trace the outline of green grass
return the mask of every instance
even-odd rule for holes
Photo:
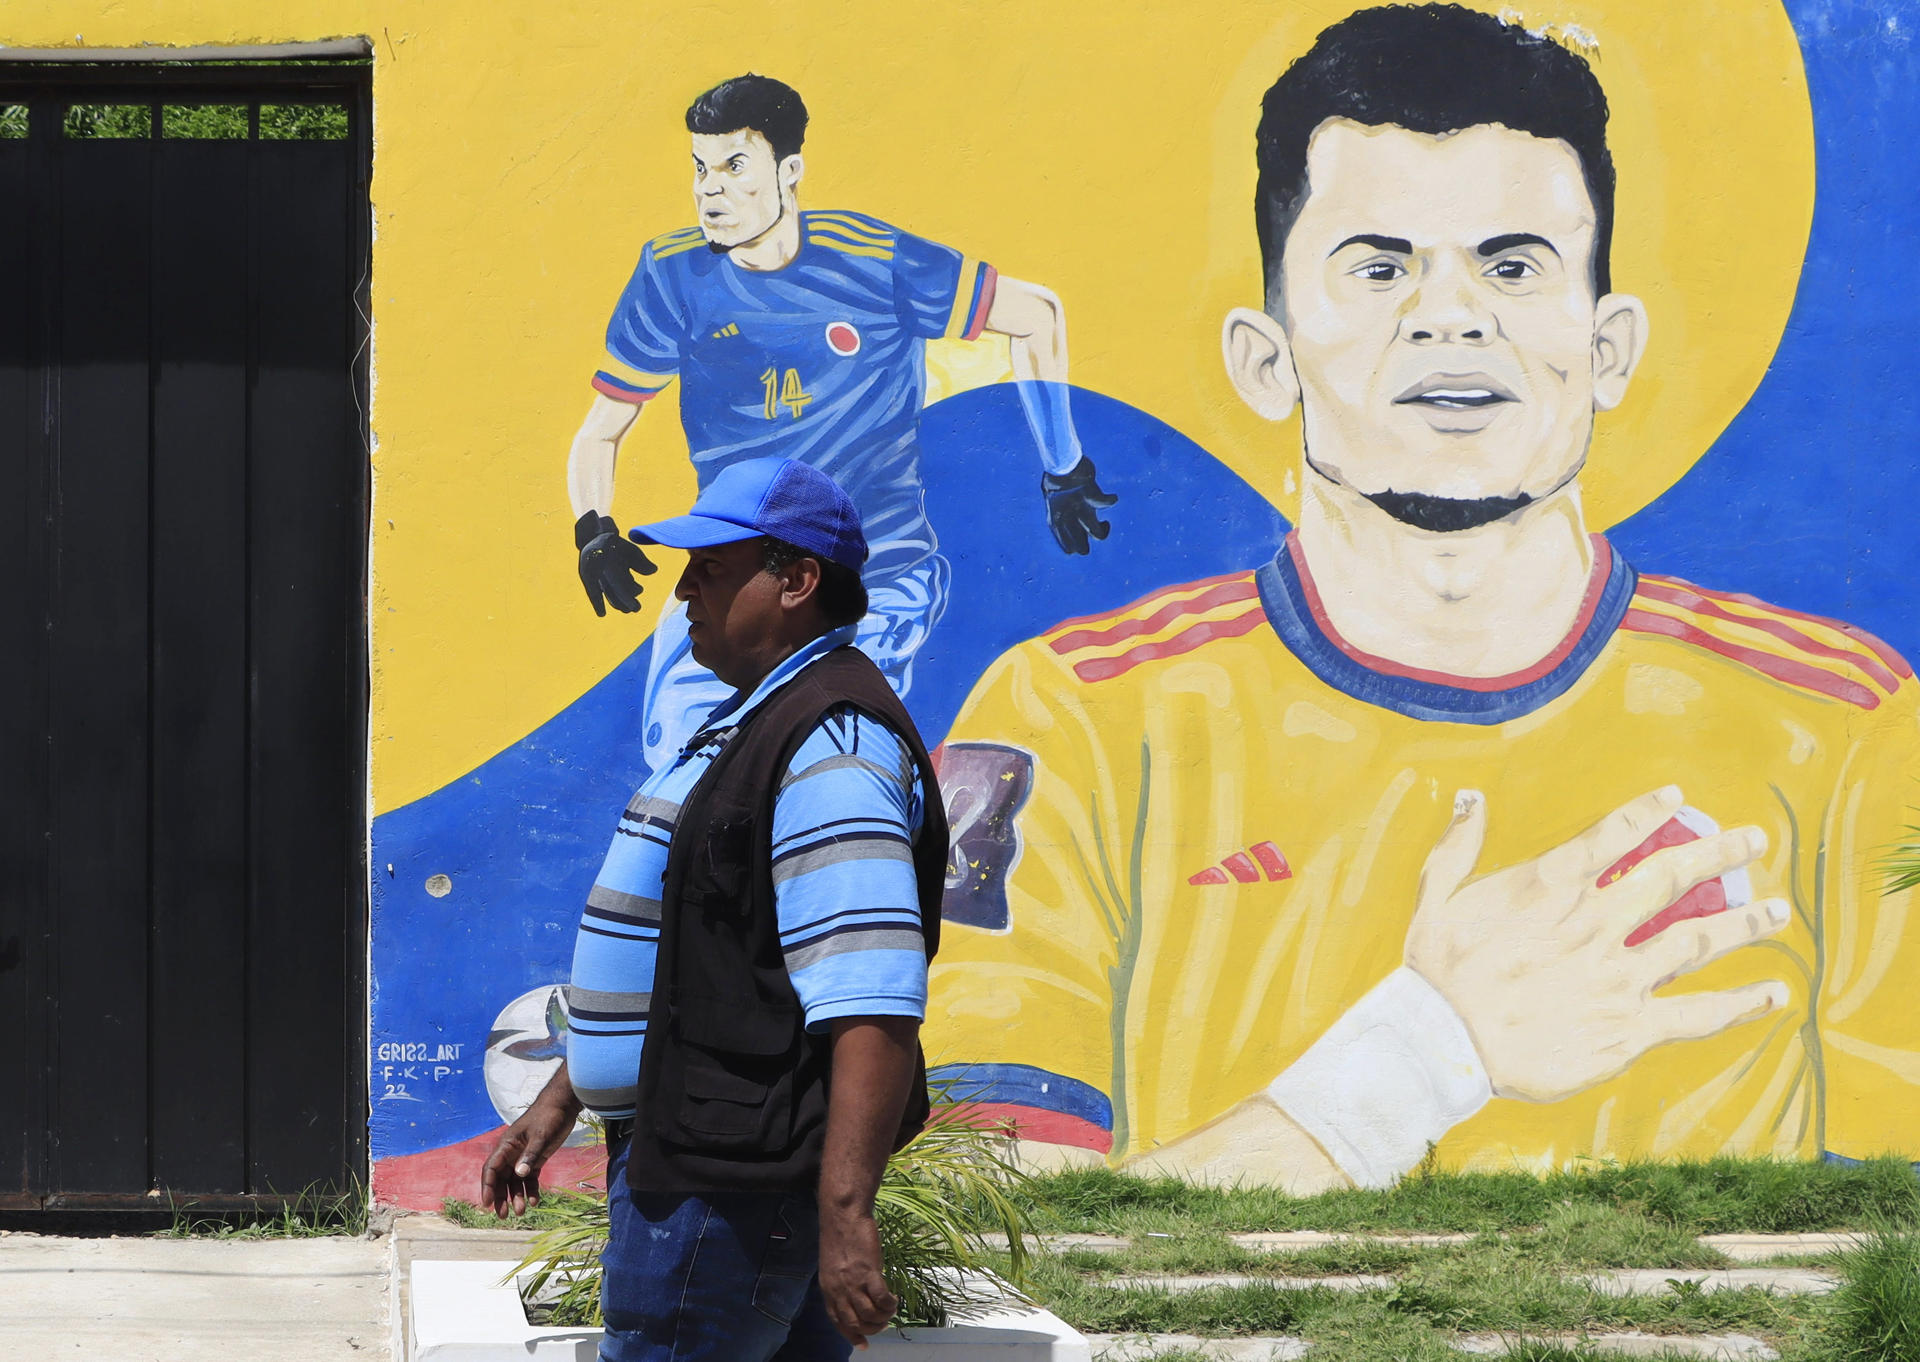
[[[1030,1190],[1036,1227],[1049,1232],[1095,1232],[1132,1235],[1160,1232],[1291,1230],[1485,1232],[1541,1227],[1556,1206],[1588,1204],[1628,1212],[1688,1234],[1811,1231],[1856,1228],[1879,1222],[1903,1228],[1920,1225],[1920,1183],[1905,1160],[1886,1158],[1849,1166],[1793,1161],[1727,1159],[1681,1164],[1596,1164],[1539,1178],[1529,1173],[1435,1173],[1412,1176],[1390,1190],[1338,1190],[1298,1199],[1272,1187],[1195,1186],[1170,1177],[1138,1178],[1103,1168],[1039,1175]]]
[[[333,1237],[356,1237],[366,1234],[371,1207],[368,1192],[355,1181],[344,1190],[313,1183],[274,1207],[240,1211],[202,1209],[192,1200],[172,1204],[172,1221],[168,1228],[154,1232],[154,1237],[245,1239]]]
[[[1306,1250],[1267,1252],[1239,1247],[1219,1233],[1139,1241],[1130,1249],[1116,1252],[1071,1247],[1055,1253],[1053,1260],[1092,1277],[1144,1275],[1191,1275],[1230,1274],[1287,1276],[1322,1276],[1396,1273],[1407,1269],[1431,1250],[1355,1240]]]
[[[1563,1269],[1648,1268],[1716,1268],[1730,1265],[1724,1254],[1700,1243],[1694,1231],[1642,1211],[1604,1203],[1573,1201],[1550,1207],[1540,1228],[1510,1232],[1507,1244],[1532,1264]]]
[[[454,1198],[443,1198],[440,1214],[462,1228],[526,1230],[547,1230],[572,1225],[587,1202],[599,1202],[599,1197],[558,1189],[545,1189],[540,1200],[523,1214],[500,1218],[470,1202]]]
[[[1512,1338],[1636,1331],[1674,1336],[1739,1332],[1773,1341],[1786,1362],[1920,1362],[1920,1233],[1902,1229],[1874,1230],[1863,1247],[1833,1257],[1825,1264],[1844,1278],[1841,1290],[1827,1297],[1774,1295],[1759,1289],[1707,1292],[1684,1285],[1643,1296],[1612,1297],[1590,1290],[1568,1274],[1611,1256],[1622,1241],[1618,1226],[1605,1230],[1599,1254],[1561,1224],[1531,1236],[1485,1236],[1469,1244],[1414,1250],[1391,1287],[1346,1294],[1323,1288],[1289,1290],[1258,1284],[1178,1292],[1104,1285],[1114,1268],[1219,1271],[1241,1265],[1222,1241],[1205,1237],[1093,1264],[1085,1253],[1042,1258],[1031,1276],[1034,1298],[1084,1331],[1117,1334],[1183,1333],[1208,1337],[1286,1333],[1312,1342],[1314,1362],[1402,1362],[1406,1359],[1458,1362],[1452,1345],[1461,1334],[1499,1334]],[[1508,1356],[1584,1360],[1601,1354],[1537,1341]]]
[[[1400,1274],[1420,1264],[1441,1261],[1460,1252],[1499,1252],[1535,1268],[1567,1272],[1616,1268],[1718,1268],[1730,1265],[1723,1254],[1700,1243],[1693,1235],[1635,1212],[1587,1203],[1548,1207],[1544,1226],[1483,1236],[1463,1246],[1406,1246],[1356,1238],[1310,1249],[1266,1251],[1236,1245],[1225,1232],[1208,1230],[1165,1237],[1142,1237],[1120,1252],[1068,1247],[1055,1255],[1057,1261],[1091,1276],[1241,1274],[1283,1276],[1308,1276]]]
[[[1864,1244],[1838,1257],[1838,1266],[1846,1281],[1831,1301],[1831,1313],[1820,1339],[1821,1356],[1831,1362],[1920,1362],[1920,1234],[1879,1227],[1870,1232]]]
[[[1119,1234],[1133,1241],[1118,1253],[1072,1248],[1035,1257],[1027,1284],[1032,1297],[1085,1332],[1105,1334],[1294,1335],[1313,1342],[1312,1362],[1459,1362],[1452,1345],[1466,1332],[1524,1338],[1633,1330],[1670,1335],[1739,1332],[1769,1339],[1787,1362],[1920,1362],[1920,1182],[1906,1162],[1889,1158],[1854,1166],[1724,1159],[1692,1164],[1596,1164],[1554,1175],[1421,1172],[1389,1191],[1343,1191],[1298,1199],[1261,1187],[1202,1187],[1099,1170],[1042,1175],[1013,1193],[1045,1231]],[[1695,1236],[1712,1233],[1781,1233],[1864,1230],[1869,1240],[1856,1250],[1786,1259],[1841,1276],[1842,1289],[1826,1297],[1793,1297],[1757,1290],[1706,1292],[1684,1285],[1644,1296],[1608,1297],[1574,1280],[1580,1273],[1615,1268],[1716,1268],[1728,1263]],[[1361,1292],[1285,1289],[1262,1282],[1179,1293],[1106,1285],[1115,1276],[1217,1275],[1256,1277],[1387,1275],[1393,1284]],[[1292,1230],[1463,1232],[1475,1237],[1463,1244],[1407,1247],[1357,1239],[1304,1250],[1263,1253],[1231,1242],[1233,1232]],[[1597,1351],[1534,1341],[1507,1355],[1536,1362],[1591,1362]],[[500,1224],[461,1202],[446,1209],[455,1223]],[[546,1207],[514,1224],[543,1228]],[[1189,1355],[1170,1348],[1156,1355],[1168,1362]]]
[[[1737,1331],[1765,1335],[1785,1334],[1805,1326],[1819,1307],[1813,1298],[1778,1296],[1757,1289],[1713,1292],[1668,1291],[1654,1296],[1609,1297],[1497,1248],[1477,1255],[1445,1251],[1416,1266],[1389,1288],[1344,1293],[1326,1287],[1286,1288],[1257,1283],[1175,1292],[1143,1287],[1112,1287],[1049,1259],[1036,1265],[1031,1288],[1036,1300],[1083,1331],[1105,1333],[1187,1333],[1205,1336],[1288,1333],[1316,1340],[1376,1333],[1382,1324],[1410,1324],[1441,1333],[1543,1333],[1635,1330],[1668,1334]]]

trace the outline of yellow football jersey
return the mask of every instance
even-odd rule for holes
[[[1920,923],[1908,921],[1913,894],[1882,894],[1878,862],[1920,805],[1920,729],[1912,670],[1885,644],[1847,626],[1632,570],[1595,537],[1595,571],[1579,623],[1553,654],[1523,674],[1480,681],[1416,672],[1355,652],[1328,624],[1295,542],[1259,571],[1171,587],[1105,616],[1070,621],[1000,657],[971,693],[941,753],[957,848],[926,1030],[929,1059],[1020,1120],[1027,1137],[1105,1150],[1113,1162],[1151,1154],[1261,1091],[1373,986],[1400,965],[1420,871],[1464,787],[1484,791],[1490,827],[1477,874],[1526,860],[1568,839],[1628,799],[1669,783],[1719,827],[1757,823],[1770,839],[1742,889],[1792,902],[1786,928],[1667,986],[1672,994],[1782,978],[1792,993],[1787,1008],[1705,1039],[1654,1048],[1617,1078],[1552,1104],[1494,1099],[1439,1144],[1447,1166],[1551,1167],[1593,1157],[1920,1152]],[[1696,911],[1725,906],[1734,876],[1698,889],[1723,896]]]

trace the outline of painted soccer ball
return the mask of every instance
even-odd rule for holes
[[[543,985],[520,995],[499,1012],[489,1033],[483,1062],[483,1077],[490,1100],[503,1123],[511,1123],[525,1112],[565,1057],[567,1023],[559,985]],[[570,1148],[594,1142],[593,1130],[579,1122],[567,1143]]]

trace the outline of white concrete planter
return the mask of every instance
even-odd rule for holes
[[[413,1362],[595,1362],[600,1331],[530,1326],[515,1284],[501,1281],[514,1267],[513,1262],[415,1260],[411,1266],[410,1356]],[[1090,1346],[1084,1337],[1049,1312],[1013,1303],[967,1308],[964,1321],[945,1328],[889,1329],[871,1340],[865,1359],[914,1362],[1091,1362]]]

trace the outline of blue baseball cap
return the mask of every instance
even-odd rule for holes
[[[859,572],[869,555],[859,514],[849,497],[830,476],[798,460],[772,457],[741,461],[722,469],[699,495],[688,514],[630,529],[629,537],[637,543],[688,549],[709,547],[764,536],[782,540],[826,560]]]

